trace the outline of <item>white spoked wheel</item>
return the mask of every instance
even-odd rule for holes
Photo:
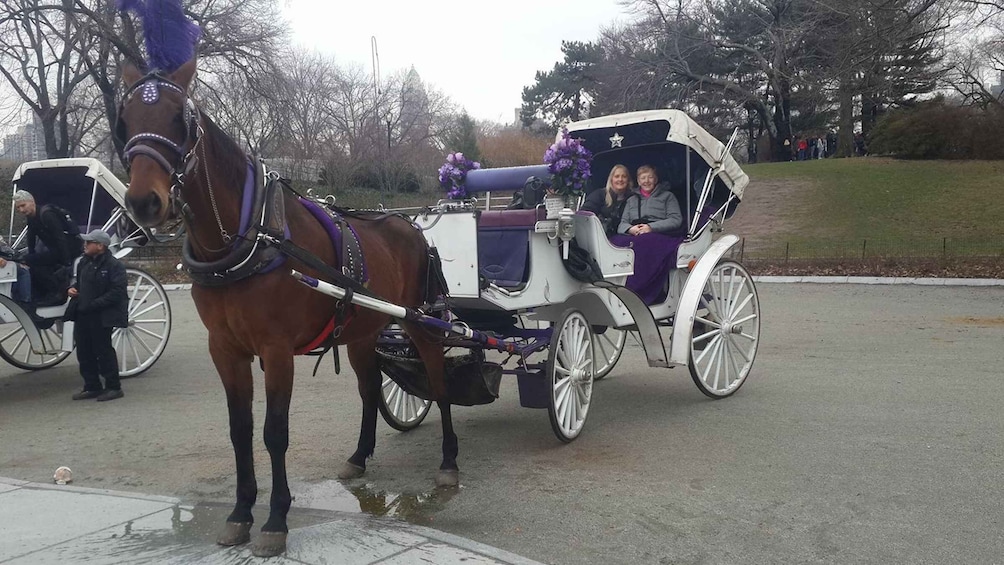
[[[546,368],[546,372],[550,387],[548,411],[553,431],[560,440],[567,443],[578,437],[584,425],[590,405],[595,371],[594,356],[594,342],[592,329],[582,313],[570,308],[563,314],[552,335]]]
[[[128,312],[128,326],[124,328],[116,328],[112,335],[112,344],[116,351],[120,374],[122,378],[135,376],[149,369],[163,353],[166,348],[171,333],[171,309],[166,292],[162,285],[148,273],[139,269],[127,268],[128,292],[129,299]]]
[[[62,320],[56,320],[49,328],[39,331],[44,349],[44,351],[33,351],[29,340],[24,328],[18,322],[0,324],[0,357],[13,366],[26,370],[38,370],[55,366],[67,358],[70,352],[60,350],[62,341],[63,325]]]
[[[408,393],[384,373],[381,389],[380,401],[378,407],[385,421],[393,428],[399,431],[406,432],[418,427],[429,413],[432,402]]]
[[[608,328],[602,333],[597,333],[594,340],[595,344],[595,353],[596,367],[594,377],[594,381],[600,380],[607,376],[612,370],[621,356],[626,345],[628,331],[620,330],[613,328]]]
[[[757,293],[751,276],[741,265],[733,261],[726,260],[721,262],[714,268],[704,286],[693,328],[689,368],[694,381],[702,392],[712,398],[723,398],[735,393],[745,381],[753,364],[758,347],[760,328],[760,311]]]

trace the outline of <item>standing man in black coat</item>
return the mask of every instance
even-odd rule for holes
[[[95,398],[99,401],[113,400],[124,396],[120,384],[117,359],[111,338],[114,328],[128,326],[128,304],[126,268],[107,250],[111,242],[109,234],[101,230],[95,230],[82,237],[85,246],[84,255],[79,263],[77,281],[68,293],[73,300],[67,309],[66,318],[75,321],[74,335],[81,374],[84,380],[84,387],[82,391],[73,395],[74,400]],[[105,383],[103,388],[99,376],[104,376]]]

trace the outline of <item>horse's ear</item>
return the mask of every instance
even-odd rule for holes
[[[171,75],[171,79],[177,84],[182,87],[187,91],[190,89],[197,71],[197,58],[194,57],[180,67]]]
[[[124,65],[122,69],[122,78],[127,88],[132,86],[144,76],[135,65],[127,62]]]

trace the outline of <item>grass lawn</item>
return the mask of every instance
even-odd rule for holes
[[[801,186],[794,193],[792,211],[802,217],[793,218],[785,233],[773,234],[779,238],[793,239],[814,238],[900,240],[942,238],[1004,239],[1004,161],[903,161],[880,158],[853,158],[750,165],[744,168],[751,178],[751,190],[756,190],[757,181],[797,181]]]

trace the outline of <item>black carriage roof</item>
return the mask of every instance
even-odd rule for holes
[[[92,158],[71,158],[67,159],[55,159],[27,162],[20,165],[13,176],[13,189],[30,191],[38,206],[54,204],[66,209],[78,224],[87,228],[101,227],[110,217],[115,207],[124,207],[126,186],[99,161]]]
[[[740,199],[750,180],[732,156],[724,151],[725,145],[705,130],[681,110],[663,109],[618,114],[589,119],[571,123],[567,127],[573,137],[583,139],[583,143],[601,163],[594,163],[594,172],[603,161],[610,161],[610,167],[625,159],[632,161],[623,163],[634,173],[636,168],[643,164],[652,164],[667,143],[677,144],[681,148],[689,147],[692,151],[692,165],[703,163],[702,169],[721,166],[722,170],[718,177],[721,183]],[[594,178],[594,185],[607,182],[605,178]]]

